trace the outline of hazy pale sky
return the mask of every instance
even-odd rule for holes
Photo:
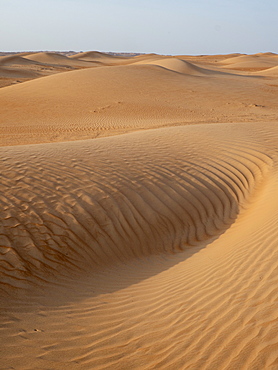
[[[63,50],[85,51],[90,50],[124,52],[152,52],[164,54],[209,54],[239,52],[244,53],[251,53],[271,51],[278,53],[278,0],[142,0],[138,1],[126,0],[0,0],[0,51]]]

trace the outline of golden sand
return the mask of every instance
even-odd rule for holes
[[[278,205],[278,93],[277,56],[272,54],[164,57],[152,54],[134,57],[117,57],[95,52],[88,52],[69,57],[53,53],[43,53],[4,57],[0,61],[0,78],[10,85],[0,89],[0,176],[0,342],[0,369],[277,369],[278,365],[278,289],[278,236],[277,227]],[[17,73],[26,72],[29,80],[16,84]],[[10,83],[3,74],[6,69],[10,71]],[[42,68],[53,68],[46,77]]]

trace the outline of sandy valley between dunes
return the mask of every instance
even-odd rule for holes
[[[247,369],[278,369],[278,364],[278,94],[278,55],[269,53],[251,55],[179,56],[173,57],[154,54],[122,57],[96,52],[86,52],[70,56],[53,53],[24,53],[0,57],[0,224],[0,369],[7,369]]]

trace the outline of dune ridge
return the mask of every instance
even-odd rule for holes
[[[120,57],[106,53],[95,51],[86,51],[88,52],[83,52],[75,54],[71,56],[70,57],[70,58],[75,59],[82,59],[87,58],[96,59],[109,58],[113,59],[118,58]],[[120,56],[121,60],[122,58]]]
[[[89,261],[90,266],[118,260],[122,262],[129,258],[155,253],[180,251],[220,234],[233,222],[249,195],[262,180],[270,163],[269,156],[251,148],[252,142],[234,149],[241,135],[231,130],[234,139],[223,144],[218,141],[218,150],[211,150],[209,159],[202,149],[196,147],[196,138],[201,132],[213,142],[212,131],[220,135],[218,127],[194,127],[165,129],[159,133],[152,131],[90,142],[51,144],[43,146],[2,148],[2,159],[4,166],[1,171],[5,183],[2,193],[7,195],[2,206],[5,213],[2,217],[6,243],[1,247],[10,252],[4,254],[6,262],[10,256],[9,264],[15,272],[32,274],[32,269],[37,272],[53,268],[54,272],[61,262],[65,265],[75,264],[77,260]],[[176,137],[174,148],[167,141],[168,137]],[[60,156],[64,159],[55,167],[53,161]],[[71,167],[75,169],[77,176],[64,170]],[[109,153],[108,146],[113,147],[113,152]],[[221,129],[231,131],[229,126]],[[139,149],[145,143],[144,151]],[[82,157],[86,152],[86,162]],[[50,191],[56,188],[56,194]],[[140,157],[140,164],[135,165]]]
[[[224,65],[223,68],[239,70],[253,71],[257,71],[264,70],[268,68],[274,67],[278,65],[278,59],[277,55],[258,54],[256,55],[241,55],[239,56],[226,59],[219,62],[220,63]]]
[[[25,78],[32,79],[40,76],[40,74],[34,71],[27,71],[24,69],[15,68],[9,67],[4,67],[0,66],[0,75],[1,77],[14,78]]]
[[[277,211],[278,149],[276,55],[269,53],[202,56],[166,56],[154,54],[118,57],[96,52],[86,52],[72,57],[42,52],[0,57],[0,85],[11,84],[0,90],[0,368],[29,370],[124,369],[165,369],[216,370],[277,369],[278,255]]]
[[[248,77],[216,72],[202,75],[182,74],[156,65],[138,64],[128,65],[90,68],[56,74],[17,85],[0,89],[1,116],[0,123],[0,145],[12,145],[84,139],[113,135],[130,131],[175,125],[184,125],[197,123],[266,121],[275,121],[277,105],[275,86],[269,86],[261,76]]]
[[[104,65],[108,66],[110,65],[114,65],[129,64],[131,60],[135,59],[133,58],[120,56],[94,51],[89,51],[87,52],[83,52],[70,56],[69,58],[75,61],[84,62],[89,62],[98,64],[99,66]]]
[[[1,251],[2,292],[6,297],[2,304],[3,309],[8,304],[11,291],[17,297],[17,310],[3,311],[5,324],[2,329],[2,339],[12,335],[12,340],[5,343],[4,365],[31,368],[103,368],[206,368],[243,366],[275,367],[276,329],[271,312],[275,296],[276,234],[264,240],[264,229],[272,228],[277,208],[273,198],[277,184],[277,147],[268,144],[278,142],[276,125],[246,124],[204,125],[160,129],[88,141],[8,147],[1,147],[3,183],[2,212]],[[251,350],[262,338],[264,343],[259,352]],[[41,288],[45,293],[50,283],[51,290],[46,296],[41,294]],[[68,328],[63,317],[69,317]],[[24,350],[14,352],[15,346]],[[263,331],[258,338],[257,330]]]
[[[141,64],[154,65],[162,67],[176,72],[181,73],[192,75],[201,75],[217,73],[222,73],[198,67],[192,63],[186,61],[178,58],[164,58],[162,59],[148,60],[150,59],[140,61],[135,63],[136,64]]]
[[[45,52],[39,52],[41,53],[36,53],[25,56],[25,59],[27,59],[31,61],[35,61],[40,63],[53,65],[66,66],[70,66],[74,67],[75,66],[92,67],[95,65],[84,61],[75,60],[69,57],[57,53]]]
[[[260,72],[260,74],[267,75],[277,76],[278,74],[278,65],[270,68],[265,69],[264,71]]]
[[[15,56],[14,55],[10,56],[4,56],[0,57],[0,64],[1,66],[12,65],[16,65],[14,64],[21,65],[27,65],[38,64],[38,62],[29,60],[27,58],[19,56]]]

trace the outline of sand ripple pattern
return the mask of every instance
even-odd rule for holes
[[[249,129],[243,124],[236,129],[231,125],[225,125],[221,130],[215,126],[173,128],[82,142],[9,147],[1,149],[1,264],[2,284],[18,286],[34,277],[44,278],[70,271],[87,269],[92,272],[101,266],[118,262],[124,262],[132,258],[163,253],[174,253],[210,240],[224,232],[234,221],[240,210],[263,181],[272,162],[271,155],[262,150],[262,143],[252,135],[243,139]],[[210,145],[202,146],[202,135],[206,135],[205,142],[209,139]]]
[[[69,370],[106,369],[174,369],[206,370],[225,369],[277,369],[278,252],[277,245],[278,128],[272,124],[223,124],[168,128],[80,142],[9,147],[1,147],[0,270],[1,280],[0,321],[0,368]]]

